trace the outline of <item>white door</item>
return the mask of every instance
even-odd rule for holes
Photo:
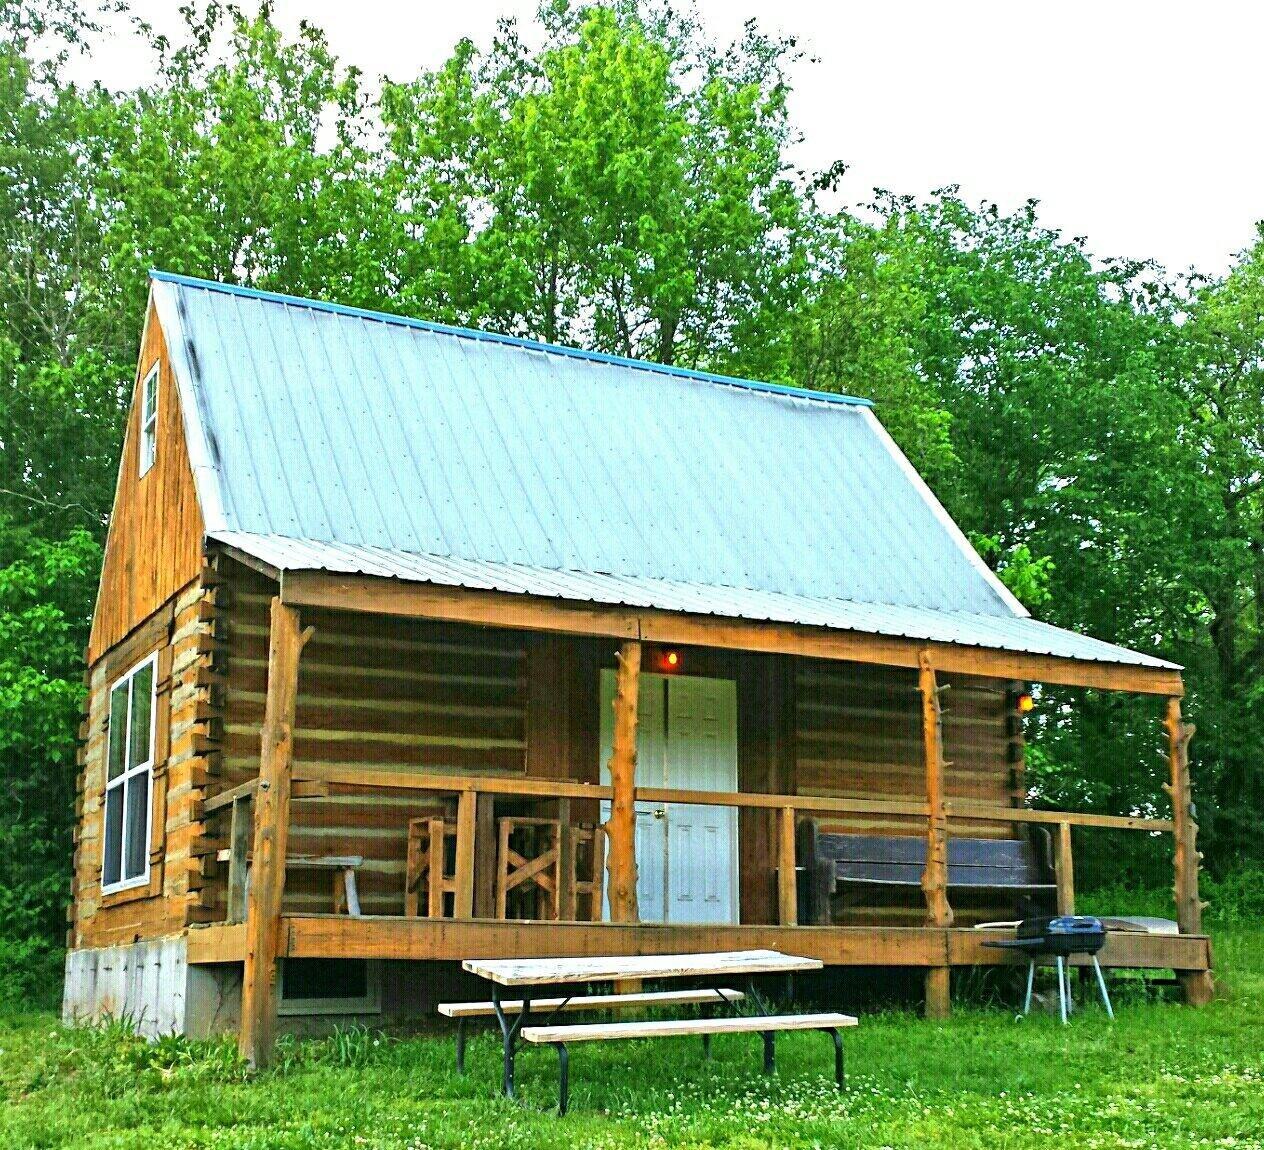
[[[641,922],[730,923],[737,922],[737,814],[734,808],[637,802],[638,902]],[[736,691],[733,681],[643,674],[640,679],[636,786],[733,792],[737,791]],[[614,671],[601,672],[601,778],[608,786],[613,730]],[[602,818],[608,818],[608,804],[602,803]]]

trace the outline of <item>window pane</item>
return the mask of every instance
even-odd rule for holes
[[[150,775],[147,770],[127,779],[126,822],[127,826],[125,872],[124,877],[128,879],[137,877],[144,873],[149,849],[149,795]]]
[[[116,786],[107,792],[105,809],[103,885],[110,885],[120,881],[121,848],[122,842],[122,813],[123,791],[121,786]]]
[[[148,422],[156,412],[157,396],[158,372],[152,372],[146,379],[144,397],[144,421]]]
[[[126,751],[127,731],[128,683],[124,682],[112,690],[111,699],[108,738],[109,747],[108,756],[108,778],[113,779],[123,771]]]
[[[131,734],[129,768],[148,760],[150,756],[150,735],[153,686],[153,670],[155,665],[151,662],[137,672],[132,681]]]

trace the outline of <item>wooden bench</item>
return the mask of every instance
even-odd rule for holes
[[[332,872],[332,909],[334,914],[346,913],[354,917],[362,917],[356,877],[358,868],[363,865],[363,857],[358,855],[342,856],[290,856],[284,862],[288,870],[312,870]],[[227,922],[244,921],[247,895],[251,879],[249,864],[251,860],[249,853],[244,854],[245,865],[240,864],[233,870],[233,852],[231,847],[219,850],[216,855],[218,861],[230,863],[229,901]]]
[[[808,1030],[823,1031],[832,1037],[835,1053],[835,1078],[839,1089],[844,1088],[844,1060],[840,1029],[857,1025],[856,1017],[833,1013],[800,1015],[745,1016],[732,1018],[684,1019],[658,1021],[523,1027],[520,1033],[521,1039],[528,1044],[555,1046],[559,1060],[559,1114],[566,1115],[569,1103],[569,1066],[568,1045],[577,1042],[601,1041],[697,1035],[707,1039],[716,1034],[757,1033],[762,1036],[764,1049],[764,1072],[769,1075],[775,1071],[775,1036],[778,1032]]]
[[[438,1004],[438,1014],[457,1020],[456,1061],[458,1073],[465,1072],[465,1021],[470,1018],[499,1017],[507,1013],[522,1013],[525,1004],[528,1012],[534,1009],[550,1019],[558,1013],[616,1009],[628,1009],[688,1005],[699,1005],[705,1011],[716,1006],[740,1002],[746,997],[743,992],[730,989],[715,988],[669,992],[652,992],[588,995],[527,1000],[511,1000]],[[709,1039],[704,1039],[704,1052],[709,1053]]]
[[[920,888],[925,865],[927,841],[923,835],[884,836],[821,832],[814,820],[801,820],[797,833],[797,852],[804,868],[803,923],[811,925],[831,925],[830,897],[844,887],[893,888]],[[1057,892],[1049,863],[1041,859],[1030,839],[987,839],[950,837],[948,841],[948,885],[951,890],[1000,891],[1026,895]]]

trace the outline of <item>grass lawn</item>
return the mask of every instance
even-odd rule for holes
[[[1217,962],[1227,997],[1200,1011],[1121,993],[1114,1027],[1099,1009],[1087,1009],[1065,1030],[1050,1016],[1015,1022],[1011,1012],[963,1009],[943,1025],[896,1013],[867,1016],[846,1037],[850,1089],[840,1096],[833,1088],[828,1038],[814,1033],[779,1038],[777,1079],[762,1077],[757,1037],[717,1038],[713,1064],[702,1063],[697,1042],[681,1039],[572,1049],[572,1113],[562,1120],[550,1111],[556,1099],[556,1060],[551,1050],[528,1050],[519,1057],[520,1103],[498,1098],[499,1045],[488,1033],[471,1041],[468,1077],[456,1076],[450,1037],[395,1041],[360,1032],[285,1047],[282,1066],[250,1080],[229,1043],[138,1042],[120,1028],[64,1031],[51,1013],[0,1015],[0,1147],[126,1148],[521,1147],[755,1147],[1047,1148],[1051,1135],[1067,1147],[1264,1147],[1264,930],[1233,928],[1216,934]]]

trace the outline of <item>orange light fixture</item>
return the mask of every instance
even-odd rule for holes
[[[666,673],[670,673],[680,670],[682,665],[682,661],[680,653],[675,650],[668,650],[661,653],[658,660],[660,670]]]
[[[1026,714],[1031,712],[1034,708],[1034,701],[1033,696],[1029,693],[1025,692],[1017,696],[1017,709],[1020,714]]]

